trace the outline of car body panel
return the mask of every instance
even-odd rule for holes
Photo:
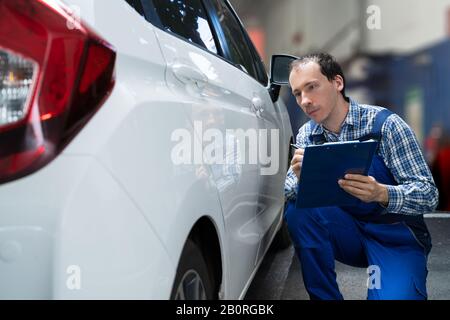
[[[0,284],[0,298],[89,299],[168,299],[184,244],[198,221],[203,218],[210,220],[219,241],[222,266],[221,299],[237,299],[243,297],[280,223],[283,204],[282,186],[286,167],[289,139],[292,135],[284,104],[272,104],[266,87],[223,58],[210,53],[150,24],[123,0],[64,0],[66,4],[80,12],[82,20],[113,46],[117,53],[114,89],[100,109],[57,158],[44,168],[24,178],[0,186],[0,211],[9,213],[0,215]],[[226,138],[228,129],[254,130],[259,134],[265,130],[278,130],[280,166],[276,174],[261,176],[261,163],[223,164],[198,163],[193,151],[192,162],[179,164],[174,153],[180,132],[189,137],[193,149],[205,147],[205,132],[210,128],[218,128],[221,135]],[[181,81],[174,72],[173,66],[186,66],[196,75],[206,76],[207,82],[204,86]],[[243,143],[242,137],[232,135],[224,141],[233,149]],[[260,98],[264,111],[257,115],[254,106],[254,98]]]

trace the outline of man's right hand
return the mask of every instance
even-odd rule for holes
[[[293,171],[296,175],[299,180],[300,178],[300,173],[302,165],[304,153],[304,149],[296,149],[296,150],[293,157],[291,161],[291,167]]]

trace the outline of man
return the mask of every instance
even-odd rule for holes
[[[368,299],[426,299],[427,256],[431,248],[431,239],[423,218],[423,214],[434,210],[438,200],[438,193],[413,131],[400,117],[381,107],[361,105],[346,97],[344,76],[338,63],[329,54],[311,54],[292,62],[289,80],[294,95],[298,104],[311,120],[300,128],[296,141],[300,149],[296,150],[285,182],[285,194],[288,200],[285,218],[301,265],[304,282],[311,299],[343,299],[336,281],[335,260],[352,266],[368,268],[370,272]],[[312,144],[352,140],[366,140],[371,138],[379,139],[379,145],[368,175],[348,175],[336,182],[347,192],[360,200],[360,204],[352,207],[329,207],[306,209],[296,209],[295,203],[305,147]]]

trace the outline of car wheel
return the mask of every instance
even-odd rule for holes
[[[197,245],[192,240],[188,239],[185,245],[180,259],[171,295],[171,300],[211,300],[214,296],[213,282],[206,263],[201,251]]]

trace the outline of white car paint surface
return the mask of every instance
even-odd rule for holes
[[[114,87],[96,113],[56,157],[41,169],[0,185],[0,299],[169,299],[184,246],[199,221],[207,221],[219,244],[215,256],[220,257],[219,299],[242,299],[281,223],[284,205],[283,186],[288,163],[288,148],[292,135],[286,108],[280,99],[274,104],[268,92],[269,83],[263,84],[227,60],[148,22],[124,0],[65,0],[63,4],[80,12],[81,23],[90,27],[100,37],[109,43],[116,53]],[[194,143],[202,146],[202,140],[195,128],[200,121],[206,130],[209,126],[219,129],[224,136],[227,129],[260,130],[278,130],[278,169],[273,175],[261,175],[262,163],[244,163],[231,175],[224,175],[222,169],[204,163],[207,177],[198,177],[198,164],[174,164],[171,156],[175,143],[172,139],[173,132],[182,129],[191,134]],[[180,65],[205,78],[206,83],[193,87],[190,79],[180,80],[175,73]],[[263,110],[262,114],[256,113],[253,106],[256,97]],[[214,255],[204,247],[205,260]]]

